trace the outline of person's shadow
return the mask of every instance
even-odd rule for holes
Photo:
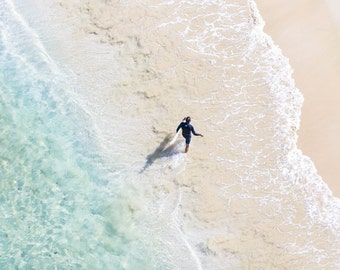
[[[169,145],[169,143],[171,140],[173,136],[171,133],[167,135],[160,144],[151,155],[150,153],[146,158],[146,162],[144,166],[140,171],[139,173],[142,173],[149,167],[154,163],[154,161],[160,158],[172,156],[173,155],[179,153],[179,151],[175,151],[176,143]]]

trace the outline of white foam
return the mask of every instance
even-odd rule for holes
[[[183,1],[179,2],[167,1],[153,6],[146,15],[157,18],[145,32],[144,25],[137,23],[144,34],[152,36],[152,31],[159,31],[168,38],[178,25],[180,39],[178,46],[155,40],[160,44],[143,63],[148,67],[159,60],[151,58],[159,51],[166,52],[164,59],[176,58],[175,64],[158,76],[156,80],[132,80],[132,72],[116,72],[112,75],[107,67],[104,75],[98,72],[104,80],[96,85],[95,77],[88,76],[97,91],[80,99],[80,104],[93,118],[107,158],[120,169],[117,174],[122,186],[124,181],[141,197],[141,216],[145,215],[151,225],[147,228],[153,235],[164,237],[163,245],[171,251],[168,257],[179,261],[188,259],[196,269],[203,269],[203,255],[196,251],[196,240],[216,234],[232,247],[218,246],[214,252],[224,258],[236,258],[242,267],[264,268],[270,253],[275,254],[273,264],[283,261],[289,268],[292,255],[283,251],[293,246],[296,254],[313,251],[313,247],[298,246],[294,241],[300,236],[302,241],[312,238],[317,245],[319,236],[324,234],[323,226],[335,228],[333,237],[338,237],[339,204],[329,193],[311,163],[306,161],[296,146],[302,96],[295,87],[288,59],[283,56],[281,51],[263,31],[264,24],[253,1],[247,1],[250,6],[208,1]],[[175,146],[175,154],[154,156],[152,163],[143,173],[138,173],[148,156],[152,154],[176,120],[176,113],[180,114],[189,109],[196,113],[199,125],[205,128],[208,134],[206,143],[195,144],[195,155],[178,153],[184,148],[184,144],[177,144],[178,132],[167,146]],[[224,199],[225,217],[218,220],[193,218],[187,216],[195,214],[193,203],[201,198],[199,192],[188,192],[195,200],[185,209],[181,208],[183,199],[181,187],[188,185],[194,190],[198,190],[202,181],[211,181],[212,186],[220,184],[220,194],[213,194]],[[311,253],[301,260],[317,262],[329,254],[334,260],[335,246],[330,242],[328,248],[320,252],[315,259]],[[212,269],[220,269],[212,264],[218,256],[214,254],[207,254],[205,263]],[[112,67],[125,71],[124,61],[117,63],[112,60]],[[142,97],[139,93],[147,92],[156,88],[160,91]],[[129,57],[140,54],[140,48],[128,52]],[[309,228],[316,229],[309,235],[303,234]],[[115,59],[120,55],[113,53],[109,59]],[[206,12],[207,6],[212,8],[212,13]],[[194,12],[191,17],[185,10]],[[280,231],[287,234],[284,240]],[[262,259],[258,266],[256,258]],[[182,62],[179,56],[187,57]],[[92,55],[96,50],[88,50]],[[272,123],[272,113],[276,118]],[[167,10],[172,4],[175,8]]]

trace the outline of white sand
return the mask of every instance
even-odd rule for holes
[[[286,1],[282,0],[256,0],[262,16],[266,22],[265,32],[269,34],[282,50],[284,55],[289,58],[294,71],[293,77],[297,86],[304,95],[305,100],[302,110],[302,116],[298,144],[304,154],[312,159],[320,175],[330,188],[335,196],[340,197],[340,172],[339,168],[340,154],[340,40],[340,14],[339,1],[309,0]]]
[[[274,130],[257,128],[256,143],[252,137],[239,138],[240,128],[252,130],[254,120],[258,127],[265,127],[278,116],[270,114],[266,106],[270,103],[267,86],[250,88],[247,93],[250,106],[241,114],[235,97],[235,107],[229,102],[228,91],[219,91],[221,80],[218,65],[224,67],[224,63],[211,64],[186,48],[175,27],[185,27],[186,23],[164,29],[152,27],[167,13],[164,5],[162,12],[153,12],[138,2],[106,5],[104,1],[91,0],[83,3],[63,0],[53,6],[55,12],[59,12],[65,28],[58,43],[59,59],[66,62],[76,74],[80,84],[88,86],[92,99],[86,101],[86,108],[95,121],[97,130],[108,149],[123,153],[115,163],[120,163],[127,159],[133,168],[135,160],[152,153],[164,134],[175,130],[178,123],[186,114],[189,106],[196,131],[204,134],[205,138],[194,138],[187,160],[179,160],[178,172],[185,162],[186,168],[175,178],[165,177],[168,168],[173,174],[173,169],[167,166],[154,171],[155,164],[139,177],[138,182],[154,187],[143,200],[144,205],[155,193],[157,198],[163,194],[169,197],[162,205],[162,211],[169,205],[171,215],[176,212],[181,231],[190,239],[194,246],[198,246],[212,258],[224,258],[229,264],[238,261],[248,269],[259,269],[267,266],[271,269],[283,269],[288,264],[292,270],[305,268],[306,254],[300,250],[313,233],[317,247],[328,252],[330,261],[334,260],[331,251],[337,249],[335,242],[328,242],[333,236],[332,232],[320,226],[309,227],[305,209],[305,202],[301,198],[298,184],[268,182],[263,169],[274,167],[278,155],[282,153],[282,149],[264,149],[263,145],[272,139]],[[257,161],[258,169],[245,173],[253,163],[252,155],[243,156],[239,149],[240,141],[244,143],[243,147],[247,150],[248,144],[252,146],[250,150],[259,153]],[[228,118],[222,104],[244,116],[254,115],[253,121]],[[118,140],[125,136],[132,136],[131,127],[138,126],[140,120],[148,128],[138,133],[138,139]],[[119,118],[129,120],[129,128],[120,125]],[[130,148],[138,151],[122,151],[124,143],[128,143]],[[224,269],[242,269],[234,265],[224,264]],[[276,199],[285,201],[282,208],[277,207]],[[182,7],[180,17],[184,18],[188,11]],[[195,21],[198,29],[203,29],[202,22]],[[284,249],[289,241],[296,244]],[[263,118],[256,119],[264,111]],[[120,135],[115,135],[115,130],[119,130]],[[236,56],[235,63],[228,64],[239,64]],[[239,69],[229,69],[237,73]],[[171,201],[175,207],[175,211],[171,207]],[[161,94],[168,88],[166,95]],[[166,178],[170,181],[158,181]],[[127,156],[127,152],[135,153]],[[290,223],[292,217],[295,224]],[[174,11],[169,7],[170,14]]]

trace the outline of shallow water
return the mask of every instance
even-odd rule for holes
[[[46,54],[40,41],[8,2],[2,1],[1,6],[1,53],[0,57],[1,73],[1,188],[1,227],[0,264],[2,269],[107,269],[135,269],[136,265],[148,265],[148,256],[141,244],[137,244],[139,238],[135,232],[128,233],[129,228],[125,228],[124,224],[130,224],[130,212],[119,191],[121,178],[116,167],[106,167],[98,152],[98,148],[95,144],[96,136],[87,115],[69,95],[73,90],[55,65]],[[124,267],[124,260],[129,261],[129,267]],[[139,255],[133,256],[137,249]]]
[[[89,1],[78,8],[75,2],[53,7],[48,16],[32,16],[22,3],[15,6],[8,1],[1,1],[1,69],[2,173],[1,206],[2,216],[1,265],[7,269],[212,269],[334,269],[339,268],[339,200],[333,197],[308,158],[303,156],[296,146],[302,96],[294,85],[288,60],[262,31],[263,23],[252,1],[236,1],[232,3],[184,1],[173,2],[151,1],[143,3]],[[171,149],[167,147],[180,120],[187,114],[191,114],[196,131],[205,134],[204,138],[193,137],[188,156],[182,153],[184,146],[180,136]],[[45,18],[51,33],[40,25]]]

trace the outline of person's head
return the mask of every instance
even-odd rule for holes
[[[189,117],[188,115],[185,119],[186,123],[190,123],[191,119],[190,115]]]

